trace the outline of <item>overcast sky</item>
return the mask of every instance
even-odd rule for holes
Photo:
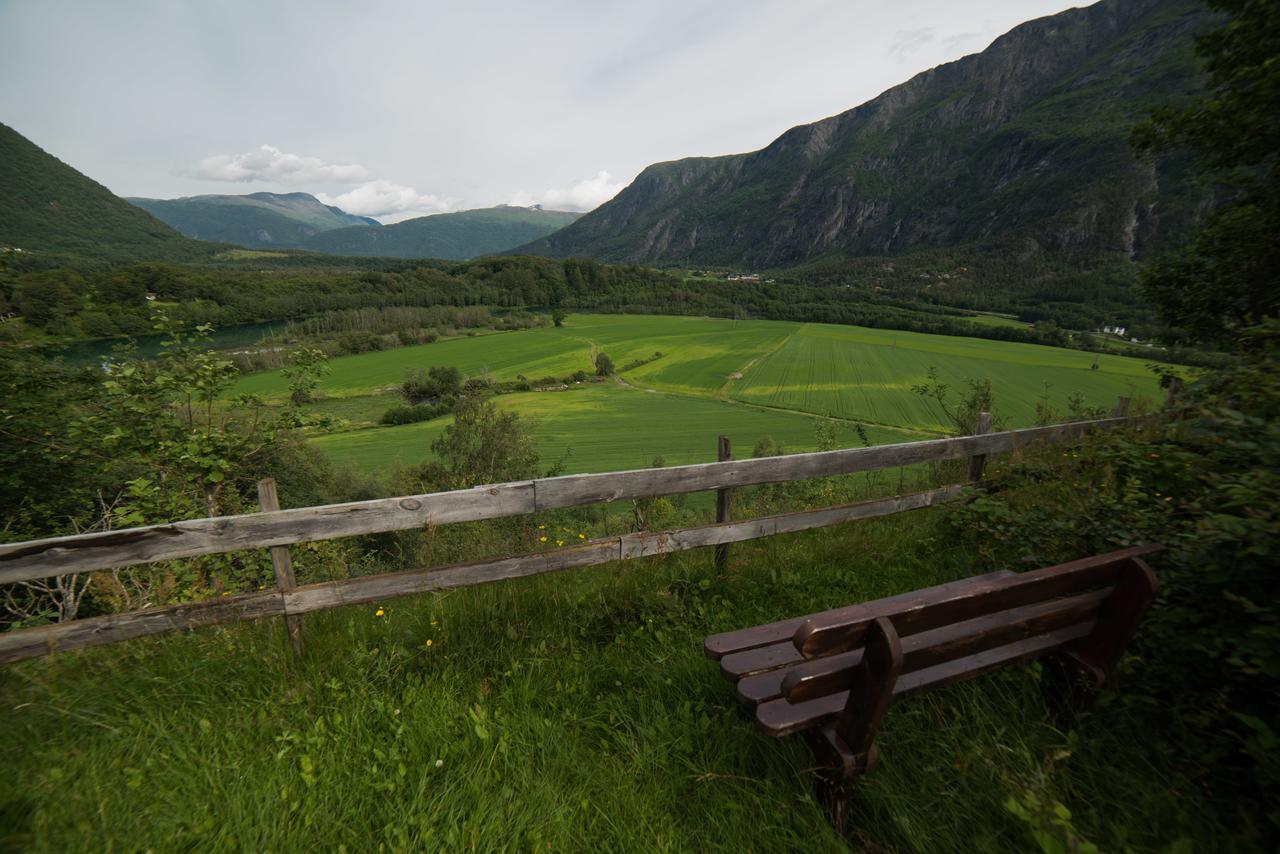
[[[388,222],[432,212],[507,203],[587,210],[608,199],[652,162],[759,149],[790,127],[850,109],[922,70],[980,50],[1017,23],[1085,3],[1047,0],[606,0],[338,2],[329,0],[215,0],[0,0],[0,120],[120,195],[162,197],[215,193],[306,190],[348,210]]]

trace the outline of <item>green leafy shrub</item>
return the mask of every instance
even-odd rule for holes
[[[1270,803],[1271,833],[1280,833],[1280,741],[1275,724],[1280,714],[1280,548],[1280,323],[1273,321],[1252,330],[1236,364],[1206,377],[1188,390],[1189,419],[1133,434],[1098,438],[1075,450],[1056,448],[1019,459],[999,474],[1006,488],[998,494],[979,497],[950,517],[954,536],[965,539],[996,568],[1043,565],[1143,542],[1164,542],[1170,549],[1153,559],[1162,591],[1133,647],[1142,662],[1126,674],[1126,696],[1149,704],[1165,725],[1160,731],[1174,749],[1188,752],[1204,775],[1230,768],[1232,775],[1203,780],[1204,785],[1247,803]]]

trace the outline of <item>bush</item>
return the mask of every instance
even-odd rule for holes
[[[454,366],[434,366],[424,373],[421,369],[410,370],[402,384],[401,391],[406,400],[412,405],[428,401],[435,401],[456,397],[462,390],[462,379],[460,371]]]
[[[379,351],[383,349],[383,341],[381,336],[371,332],[352,332],[341,336],[338,341],[338,345],[341,352],[352,355],[372,351]]]
[[[415,423],[432,420],[447,414],[453,410],[453,401],[434,404],[400,405],[388,409],[380,418],[380,423],[384,425],[395,425]]]
[[[1280,670],[1274,654],[1280,647],[1280,396],[1280,322],[1271,322],[1249,333],[1251,339],[1236,366],[1211,374],[1187,391],[1193,418],[1144,433],[1099,438],[1078,451],[1053,450],[1018,461],[999,479],[1005,487],[999,494],[980,497],[952,516],[952,534],[989,559],[993,568],[1049,564],[1143,542],[1163,542],[1170,550],[1153,558],[1162,589],[1133,646],[1144,660],[1126,676],[1126,697],[1149,704],[1153,721],[1159,713],[1170,749],[1194,758],[1206,785],[1225,797],[1274,804],[1280,801]],[[1234,769],[1226,779],[1206,777],[1214,767]],[[1280,832],[1280,814],[1270,811],[1271,833]]]

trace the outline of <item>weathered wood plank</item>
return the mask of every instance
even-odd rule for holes
[[[1094,587],[1111,585],[1118,570],[1133,558],[1161,550],[1163,546],[1149,545],[1136,547],[1018,574],[1010,578],[995,580],[941,597],[922,589],[916,603],[896,609],[893,617],[895,628],[903,636],[1006,609],[1027,605],[1043,599],[1072,594]],[[861,644],[872,615],[873,603],[867,603],[862,613],[855,612],[840,623],[804,623],[796,632],[793,642],[805,658],[815,658],[854,648]]]
[[[296,587],[296,579],[288,546],[274,546],[269,551],[278,590],[290,590]],[[264,478],[258,482],[259,507],[264,512],[273,512],[281,510],[275,478]],[[301,656],[304,650],[303,637],[303,625],[301,617],[285,615],[284,620],[286,631],[296,656]]]
[[[619,538],[613,537],[559,550],[490,560],[474,561],[442,568],[423,569],[303,586],[284,594],[286,611],[290,614],[298,614],[350,605],[381,601],[400,596],[464,587],[529,576],[554,571],[617,561],[620,555]]]
[[[377,532],[427,527],[433,525],[519,515],[533,512],[533,483],[528,481],[477,487],[467,490],[232,516],[198,519],[158,525],[0,545],[0,584],[89,570],[111,568],[202,555],[346,537]]]
[[[1097,420],[1022,429],[982,435],[781,456],[619,472],[562,476],[535,481],[536,506],[539,511],[578,505],[829,476],[950,459],[1007,452],[1046,442],[1060,442],[1085,435],[1093,430],[1114,428],[1132,423],[1134,419],[1106,418]]]
[[[758,520],[661,532],[642,532],[592,541],[576,546],[539,553],[475,561],[469,563],[307,585],[279,593],[282,605],[278,610],[250,616],[285,614],[293,616],[325,609],[384,600],[399,596],[477,585],[554,571],[644,557],[803,530],[929,506],[948,496],[956,497],[961,494],[955,486],[858,504],[785,514]],[[0,635],[27,652],[9,661],[44,654],[43,641],[23,646],[22,635],[44,629],[26,629]],[[148,617],[146,634],[168,630]],[[76,645],[87,646],[112,642],[115,636],[100,635],[101,639]],[[142,611],[117,616],[115,620],[153,613]],[[83,621],[75,621],[62,625],[72,627]],[[234,613],[224,619],[239,619]],[[190,608],[205,604],[191,603]],[[224,621],[210,618],[206,622]]]
[[[716,496],[716,524],[723,524],[730,521],[732,510],[732,491],[728,489],[719,489]],[[718,461],[723,462],[733,459],[731,440],[726,435],[720,435],[717,442]],[[728,556],[728,544],[722,544],[715,547],[715,564],[717,572],[723,574],[727,566]]]
[[[727,678],[736,679],[801,659],[792,642],[797,629],[808,620],[820,625],[839,623],[852,616],[868,613],[878,615],[891,613],[894,608],[915,600],[923,591],[911,591],[867,602],[844,606],[819,613],[709,636],[704,641],[704,651],[709,658],[721,660],[721,671]],[[944,595],[986,582],[1015,575],[1011,570],[1000,570],[936,585],[925,590],[935,595]],[[772,648],[780,643],[796,654],[794,658],[785,656]]]
[[[825,476],[1012,451],[1037,443],[1066,441],[1099,429],[1109,429],[1135,423],[1138,419],[1108,418],[1091,421],[1022,429],[983,435],[783,456],[597,474],[577,475],[475,487],[465,490],[251,514],[180,521],[168,524],[0,545],[0,584],[70,573],[225,552],[526,514],[531,512],[616,500],[711,490]]]
[[[0,663],[7,663],[63,651],[102,645],[144,636],[165,633],[197,626],[283,615],[285,611],[283,599],[279,591],[264,591],[85,619],[0,633]]]
[[[903,638],[903,673],[909,673],[1079,623],[1096,620],[1099,607],[1111,591],[1106,588],[1070,597],[1042,602],[940,627]],[[794,703],[815,699],[826,694],[849,690],[853,679],[853,662],[861,657],[851,652],[805,662],[789,669],[779,685],[780,695]]]
[[[1004,666],[1034,659],[1087,635],[1094,628],[1092,622],[1080,624],[932,667],[905,674],[898,678],[894,690],[895,699],[914,693],[981,675]],[[849,691],[825,695],[819,699],[793,704],[782,698],[760,704],[756,711],[757,721],[763,731],[770,735],[780,737],[832,720],[846,707]]]

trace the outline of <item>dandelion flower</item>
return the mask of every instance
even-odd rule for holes
[[[562,546],[564,545],[564,541],[559,539],[557,539],[556,544],[558,546]]]
[[[383,609],[380,608],[376,610],[375,615],[376,617],[380,617],[384,616],[384,612],[385,613]]]
[[[545,529],[546,526],[544,524],[540,524],[539,526],[538,524],[538,529],[541,530]]]
[[[578,538],[581,539],[585,539],[585,534],[583,533],[579,533]]]
[[[430,648],[433,644],[433,640],[431,639],[427,639],[425,643],[426,647]]]
[[[544,535],[539,538],[539,542],[543,543],[547,542],[547,537]]]

